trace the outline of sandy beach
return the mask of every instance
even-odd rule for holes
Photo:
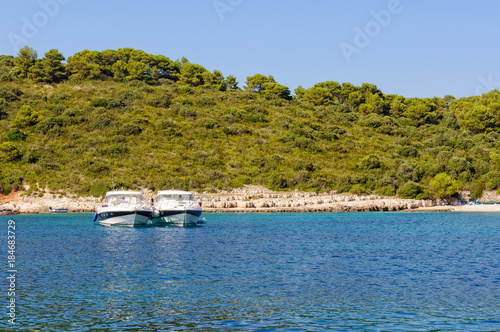
[[[467,204],[463,205],[440,205],[428,207],[421,207],[412,211],[433,212],[455,211],[458,212],[500,212],[500,204],[480,204],[478,205],[474,204],[470,205]]]

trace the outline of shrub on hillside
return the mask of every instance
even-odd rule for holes
[[[366,127],[377,128],[384,126],[389,126],[387,127],[393,126],[395,125],[394,121],[395,120],[391,118],[386,116],[382,116],[375,113],[372,113],[368,115],[363,117],[359,120],[359,124]]]
[[[482,197],[485,187],[486,186],[482,183],[477,183],[473,185],[472,193],[472,197],[476,200]]]
[[[18,128],[12,128],[7,134],[7,139],[12,142],[20,141],[24,141],[26,139],[27,135],[19,130]]]
[[[380,161],[379,157],[376,155],[371,154],[361,159],[359,166],[359,167],[363,169],[368,170],[376,169],[382,167],[382,163]]]
[[[114,144],[112,145],[106,146],[101,149],[100,152],[103,155],[108,155],[115,156],[119,155],[128,154],[130,150],[128,150],[130,149],[122,144]]]
[[[24,92],[20,89],[16,87],[3,87],[5,88],[0,88],[0,98],[2,98],[6,100],[7,101],[15,101],[19,99],[19,98],[23,93]]]
[[[431,192],[438,198],[448,198],[453,196],[458,193],[458,186],[456,182],[449,176],[445,173],[439,173],[431,180],[429,184]]]
[[[134,123],[127,123],[121,127],[120,132],[123,135],[129,136],[133,135],[137,135],[141,133],[143,129],[141,127]]]
[[[3,195],[8,195],[12,192],[12,188],[9,186],[4,186],[2,187],[0,186],[1,191]]]
[[[485,182],[485,189],[488,190],[495,190],[500,187],[500,175],[498,171],[490,171],[490,172],[486,174],[483,178]]]
[[[196,121],[196,123],[197,125],[204,128],[209,129],[214,129],[218,125],[217,121],[212,118],[201,118]]]
[[[15,145],[11,142],[5,142],[0,144],[0,161],[6,162],[15,161],[16,161],[22,158],[22,154]]]
[[[48,117],[50,118],[45,118],[40,121],[36,126],[36,130],[44,134],[50,133],[54,133],[58,134],[62,132],[62,129],[61,129],[64,125],[64,120],[60,117]]]
[[[97,129],[104,129],[110,125],[112,121],[109,115],[105,113],[101,113],[95,114],[94,112],[91,117],[90,125],[92,129],[96,130]]]
[[[15,118],[14,121],[14,126],[21,129],[36,125],[39,121],[40,117],[40,114],[36,111],[33,110],[29,105],[25,104],[21,106],[21,107],[17,113]]]
[[[108,100],[108,104],[107,104],[106,108],[111,109],[116,109],[123,108],[129,105],[129,101],[127,99],[118,97],[119,98],[113,98]]]
[[[90,104],[93,107],[101,107],[106,108],[108,105],[108,99],[104,98],[98,98],[93,100],[92,100]]]
[[[404,181],[410,181],[419,182],[422,178],[424,174],[424,172],[422,168],[414,161],[409,160],[411,161],[405,161],[401,163],[397,170],[400,177],[404,179]]]
[[[283,189],[287,187],[288,185],[287,179],[282,174],[277,172],[272,172],[268,178],[267,183],[270,189]]]
[[[378,189],[377,191],[378,195],[383,196],[395,196],[396,194],[396,189],[392,186],[385,186],[383,187]]]
[[[355,184],[350,188],[349,193],[359,196],[366,194],[366,187],[361,184]]]
[[[28,162],[29,163],[36,163],[42,156],[42,152],[37,150],[31,150],[31,149],[27,151],[24,156],[24,160]]]
[[[171,104],[172,100],[172,95],[168,94],[162,94],[158,95],[153,95],[146,100],[146,104],[147,104],[154,107],[163,108],[169,108]]]
[[[397,194],[400,198],[409,199],[413,199],[417,198],[418,195],[423,193],[423,187],[419,184],[412,181],[409,181],[402,186],[397,190]]]

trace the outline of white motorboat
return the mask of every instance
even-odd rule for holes
[[[52,207],[49,207],[49,213],[67,213],[68,209],[69,208],[57,208],[53,209]]]
[[[159,191],[154,203],[152,226],[182,226],[186,227],[198,225],[198,222],[202,213],[201,202],[197,202],[195,201],[191,192],[176,190],[166,190],[162,191]]]
[[[141,193],[137,191],[111,191],[106,193],[106,195],[101,207],[97,211],[94,216],[94,222],[98,221],[101,224],[107,226],[146,226],[152,215],[152,208],[146,205]]]

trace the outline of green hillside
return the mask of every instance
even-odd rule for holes
[[[98,196],[111,189],[113,182],[119,187],[134,189],[147,187],[151,189],[178,188],[209,191],[240,187],[246,184],[263,185],[271,189],[293,189],[349,192],[357,194],[373,193],[423,198],[448,197],[456,194],[459,189],[468,189],[477,196],[485,189],[491,190],[500,188],[500,146],[498,142],[500,123],[500,92],[495,90],[480,96],[457,99],[451,96],[440,98],[410,98],[385,94],[372,84],[353,85],[348,83],[324,82],[307,89],[297,88],[293,96],[287,87],[276,82],[273,77],[257,74],[238,84],[233,76],[224,76],[218,71],[211,72],[184,59],[178,61],[132,49],[80,52],[66,59],[55,49],[40,57],[31,48],[23,48],[16,57],[0,56],[0,190],[5,194],[28,185],[30,194],[36,195],[36,188],[48,186],[53,194],[75,193],[84,196]]]

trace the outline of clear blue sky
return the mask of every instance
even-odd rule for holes
[[[3,1],[0,5],[0,54],[16,54],[22,41],[38,51],[40,57],[51,48],[57,48],[66,58],[83,49],[98,50],[132,47],[154,54],[162,54],[172,59],[186,58],[211,70],[218,69],[225,75],[236,75],[242,88],[247,77],[257,73],[274,76],[277,81],[293,90],[300,85],[306,88],[323,81],[349,82],[358,85],[364,82],[376,84],[385,94],[398,94],[407,97],[430,97],[450,94],[456,97],[470,96],[500,87],[500,18],[500,1],[362,0],[357,1],[335,0],[300,1],[294,0],[159,0],[127,1],[123,0],[25,0],[21,1]]]

